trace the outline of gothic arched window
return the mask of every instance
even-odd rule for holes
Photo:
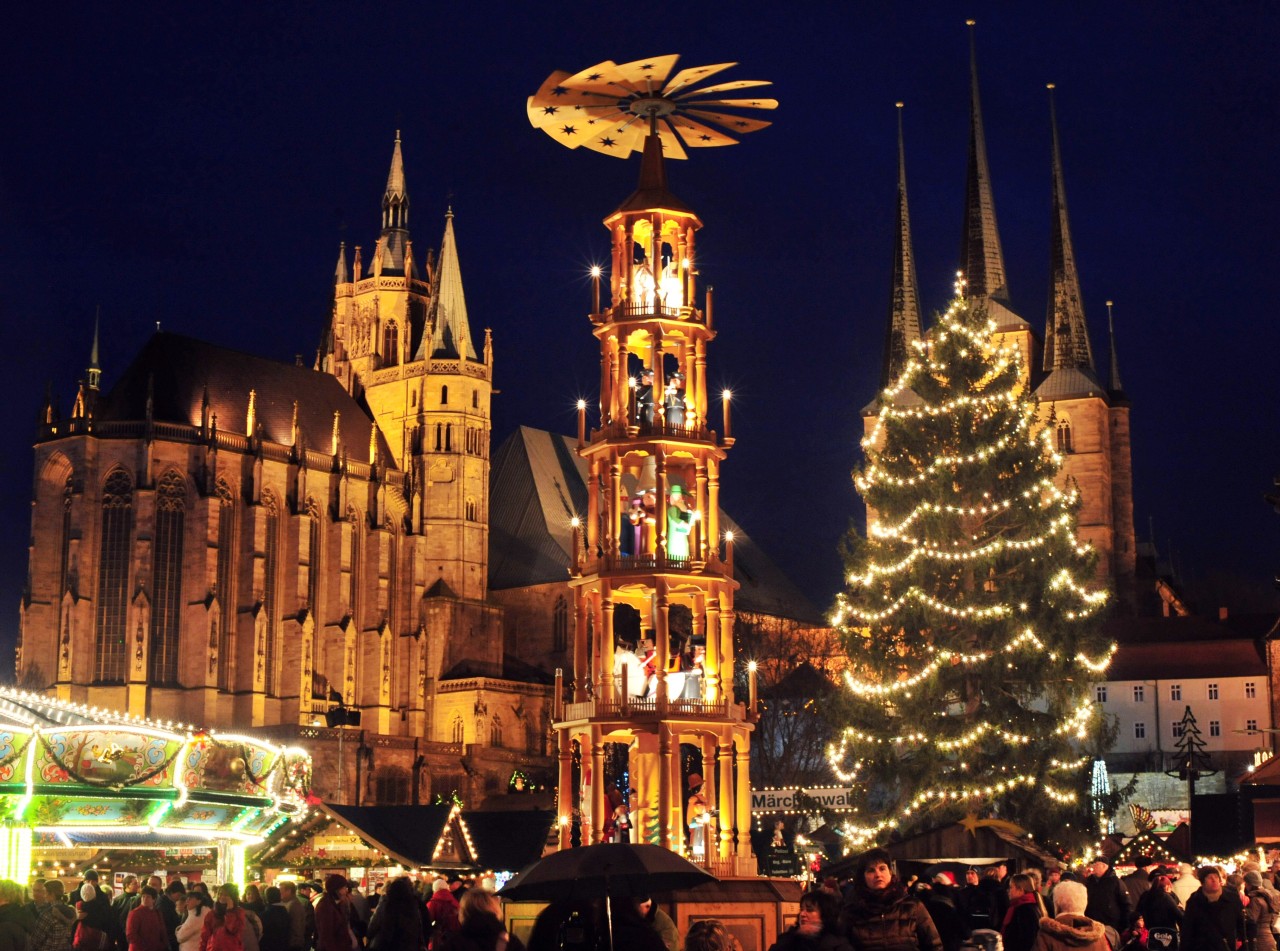
[[[95,681],[99,683],[122,683],[126,680],[127,658],[126,650],[129,572],[131,557],[133,518],[132,500],[133,483],[128,473],[121,469],[114,469],[108,476],[103,486],[100,553],[98,571],[98,579],[95,656]]]
[[[411,797],[411,778],[408,770],[400,767],[389,766],[377,768],[374,775],[375,799],[376,805],[384,806],[393,805],[409,805]]]
[[[268,491],[263,493],[262,504],[265,521],[263,609],[266,618],[264,652],[265,674],[265,690],[268,695],[276,695],[279,691],[278,658],[278,587],[280,532],[280,509],[274,494]]]
[[[232,641],[234,609],[234,569],[236,550],[236,521],[237,511],[233,492],[225,480],[219,479],[214,487],[219,500],[217,529],[216,580],[216,595],[220,610],[219,669],[218,686],[224,690],[232,690],[233,672]]]
[[[441,390],[441,395],[440,406],[448,405],[448,385],[442,385]]]
[[[456,745],[463,745],[465,741],[465,725],[462,717],[455,717],[452,726],[452,743]]]
[[[178,684],[178,659],[181,622],[181,588],[186,492],[186,480],[178,471],[171,469],[161,477],[156,490],[156,507],[153,552],[153,602],[151,614],[149,673],[151,682],[161,684]]]
[[[1056,433],[1057,439],[1057,448],[1059,453],[1073,453],[1073,447],[1072,433],[1070,421],[1065,418],[1059,418],[1057,425]]]
[[[319,506],[313,498],[308,497],[306,504],[306,511],[308,518],[308,546],[307,605],[313,614],[317,612],[319,606],[322,551],[322,526]]]
[[[447,452],[452,451],[452,423],[445,424],[444,439],[444,450]]]
[[[63,489],[59,564],[59,579],[57,592],[60,621],[61,617],[63,598],[70,585],[71,516],[74,487],[73,475],[68,475]]]
[[[553,611],[553,651],[564,652],[567,648],[568,620],[568,608],[566,598],[561,594],[556,600]]]
[[[503,743],[502,721],[496,714],[491,721],[490,734],[491,747],[500,748]]]
[[[383,332],[382,350],[383,366],[399,365],[399,341],[398,324],[394,321],[389,321],[384,327]]]
[[[465,504],[465,518],[469,521],[476,521],[476,504],[473,498],[467,498]]]

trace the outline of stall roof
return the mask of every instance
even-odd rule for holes
[[[541,858],[546,847],[548,836],[556,818],[556,812],[541,810],[505,811],[468,811],[463,814],[476,849],[477,860],[486,868],[496,871],[518,871]]]
[[[361,807],[323,803],[317,807],[369,844],[407,868],[468,869],[476,867],[476,855],[467,825],[457,806],[449,804],[422,806],[369,806]]]

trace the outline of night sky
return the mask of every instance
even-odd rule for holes
[[[807,7],[799,4],[228,4],[178,12],[187,4],[18,5],[7,13],[8,44],[0,61],[0,257],[9,276],[0,286],[6,372],[0,375],[0,640],[12,641],[26,564],[34,425],[48,381],[65,414],[88,359],[95,307],[101,305],[103,386],[109,388],[156,326],[289,361],[299,352],[310,363],[328,314],[338,241],[373,249],[395,129],[402,129],[415,246],[438,246],[446,205],[452,204],[472,328],[493,328],[495,353],[494,447],[519,424],[572,433],[577,398],[595,398],[599,355],[589,329],[589,266],[608,257],[603,219],[632,189],[639,164],[563,148],[527,123],[523,103],[551,71],[681,52],[681,67],[740,61],[720,79],[770,79],[780,104],[772,127],[668,167],[672,191],[701,213],[700,272],[717,290],[710,382],[734,389],[734,447],[724,473],[723,505],[821,607],[828,606],[841,578],[837,542],[861,508],[848,475],[858,460],[859,410],[875,395],[888,301],[896,184],[895,100],[903,100],[914,242],[927,313],[946,305],[959,252],[968,116],[966,17],[976,18],[980,78],[995,196],[1015,310],[1043,328],[1049,253],[1049,128],[1045,82],[1055,82],[1069,205],[1095,354],[1107,359],[1105,300],[1114,299],[1122,376],[1132,402],[1138,539],[1154,535],[1205,609],[1267,605],[1280,559],[1280,520],[1260,498],[1280,471],[1275,365],[1280,338],[1272,288],[1277,263],[1280,15],[1273,3],[920,4],[899,1]]]

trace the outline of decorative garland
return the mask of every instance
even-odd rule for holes
[[[44,735],[38,732],[33,735],[39,736],[41,744],[55,765],[77,782],[96,788],[108,788],[116,790],[143,784],[161,774],[172,764],[184,747],[180,744],[171,755],[151,771],[139,775],[130,781],[120,782],[108,780],[98,780],[85,776],[61,761]],[[79,751],[83,751],[83,743]]]
[[[15,749],[14,753],[0,760],[0,770],[13,763],[25,754],[32,741],[35,737],[37,731],[33,731],[28,737],[27,742],[19,749]]]

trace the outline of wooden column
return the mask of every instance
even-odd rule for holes
[[[666,767],[670,770],[670,787],[673,791],[671,807],[672,811],[671,821],[672,839],[669,849],[683,853],[685,849],[687,831],[684,818],[684,808],[687,794],[682,775],[681,737],[674,726],[667,727],[671,734],[671,753]]]
[[[661,449],[656,449],[656,487],[658,496],[656,502],[656,564],[659,569],[665,567],[667,546],[667,508],[669,504],[668,497],[669,487],[665,455]]]
[[[592,775],[591,793],[592,797],[591,810],[591,843],[599,843],[604,841],[604,830],[606,803],[604,780],[604,744],[599,726],[592,726],[590,739]]]
[[[599,457],[592,456],[589,464],[588,503],[588,513],[586,530],[587,544],[585,563],[587,571],[592,571],[598,563],[597,552],[599,542],[600,522],[599,499],[599,484],[601,476]]]
[[[666,683],[666,677],[669,661],[669,602],[666,581],[660,578],[657,583],[655,603],[654,631],[656,655],[657,688],[656,705],[659,715],[664,714],[668,706],[668,693]]]
[[[659,761],[658,765],[659,795],[658,809],[659,843],[668,848],[672,848],[671,811],[672,792],[671,785],[670,760],[672,755],[670,734],[666,724],[659,723]]]
[[[735,773],[734,777],[737,805],[735,817],[738,834],[737,854],[741,857],[751,858],[752,853],[750,837],[751,815],[751,791],[749,775],[749,734],[743,732],[738,735],[735,757]]]
[[[558,745],[558,789],[557,808],[559,828],[559,849],[570,848],[571,822],[573,811],[572,764],[572,740],[568,729],[557,729]]]
[[[613,672],[615,652],[614,622],[615,606],[611,592],[607,588],[602,597],[603,617],[602,629],[601,672],[604,689],[597,694],[604,699],[611,699],[616,696]]]
[[[588,594],[583,586],[575,589],[575,601],[576,613],[573,664],[574,674],[574,702],[581,702],[587,700],[587,686],[590,676],[588,668]]]
[[[734,681],[734,661],[733,630],[735,615],[733,610],[731,597],[727,593],[722,596],[722,601],[719,620],[720,624],[720,681],[725,692],[726,699],[732,702],[733,698],[732,689]]]
[[[699,734],[698,744],[702,757],[702,774],[704,782],[702,792],[708,810],[717,816],[716,820],[706,826],[704,841],[705,853],[708,858],[716,855],[718,849],[717,832],[719,825],[717,795],[718,784],[716,780],[716,743],[714,737],[710,738]]]
[[[718,539],[710,536],[710,524],[708,520],[707,473],[706,459],[698,459],[695,474],[695,508],[700,512],[702,525],[698,541],[698,549],[694,554],[695,559],[704,562],[708,561],[708,546],[715,547],[718,543]]]
[[[704,664],[704,675],[706,679],[704,694],[705,703],[713,703],[720,699],[721,691],[721,657],[719,633],[720,629],[719,618],[720,614],[719,595],[713,590],[706,599],[705,607],[706,653]]]
[[[725,858],[733,852],[734,804],[733,747],[731,737],[727,735],[722,735],[717,738],[719,743],[717,760],[720,770],[719,803],[720,844],[720,855]]]
[[[615,557],[619,554],[620,548],[618,543],[623,519],[626,514],[626,509],[623,504],[622,495],[621,468],[618,460],[615,456],[610,465],[609,525],[610,526],[606,548],[606,554]]]
[[[705,651],[706,639],[706,624],[705,593],[699,590],[694,593],[691,606],[692,624],[691,637],[695,640],[701,637],[704,643],[704,659],[701,684],[700,683],[702,699],[706,700],[707,676],[707,667]]]
[[[707,485],[706,520],[708,544],[718,553],[721,545],[719,522],[719,461],[710,457],[707,461]]]

